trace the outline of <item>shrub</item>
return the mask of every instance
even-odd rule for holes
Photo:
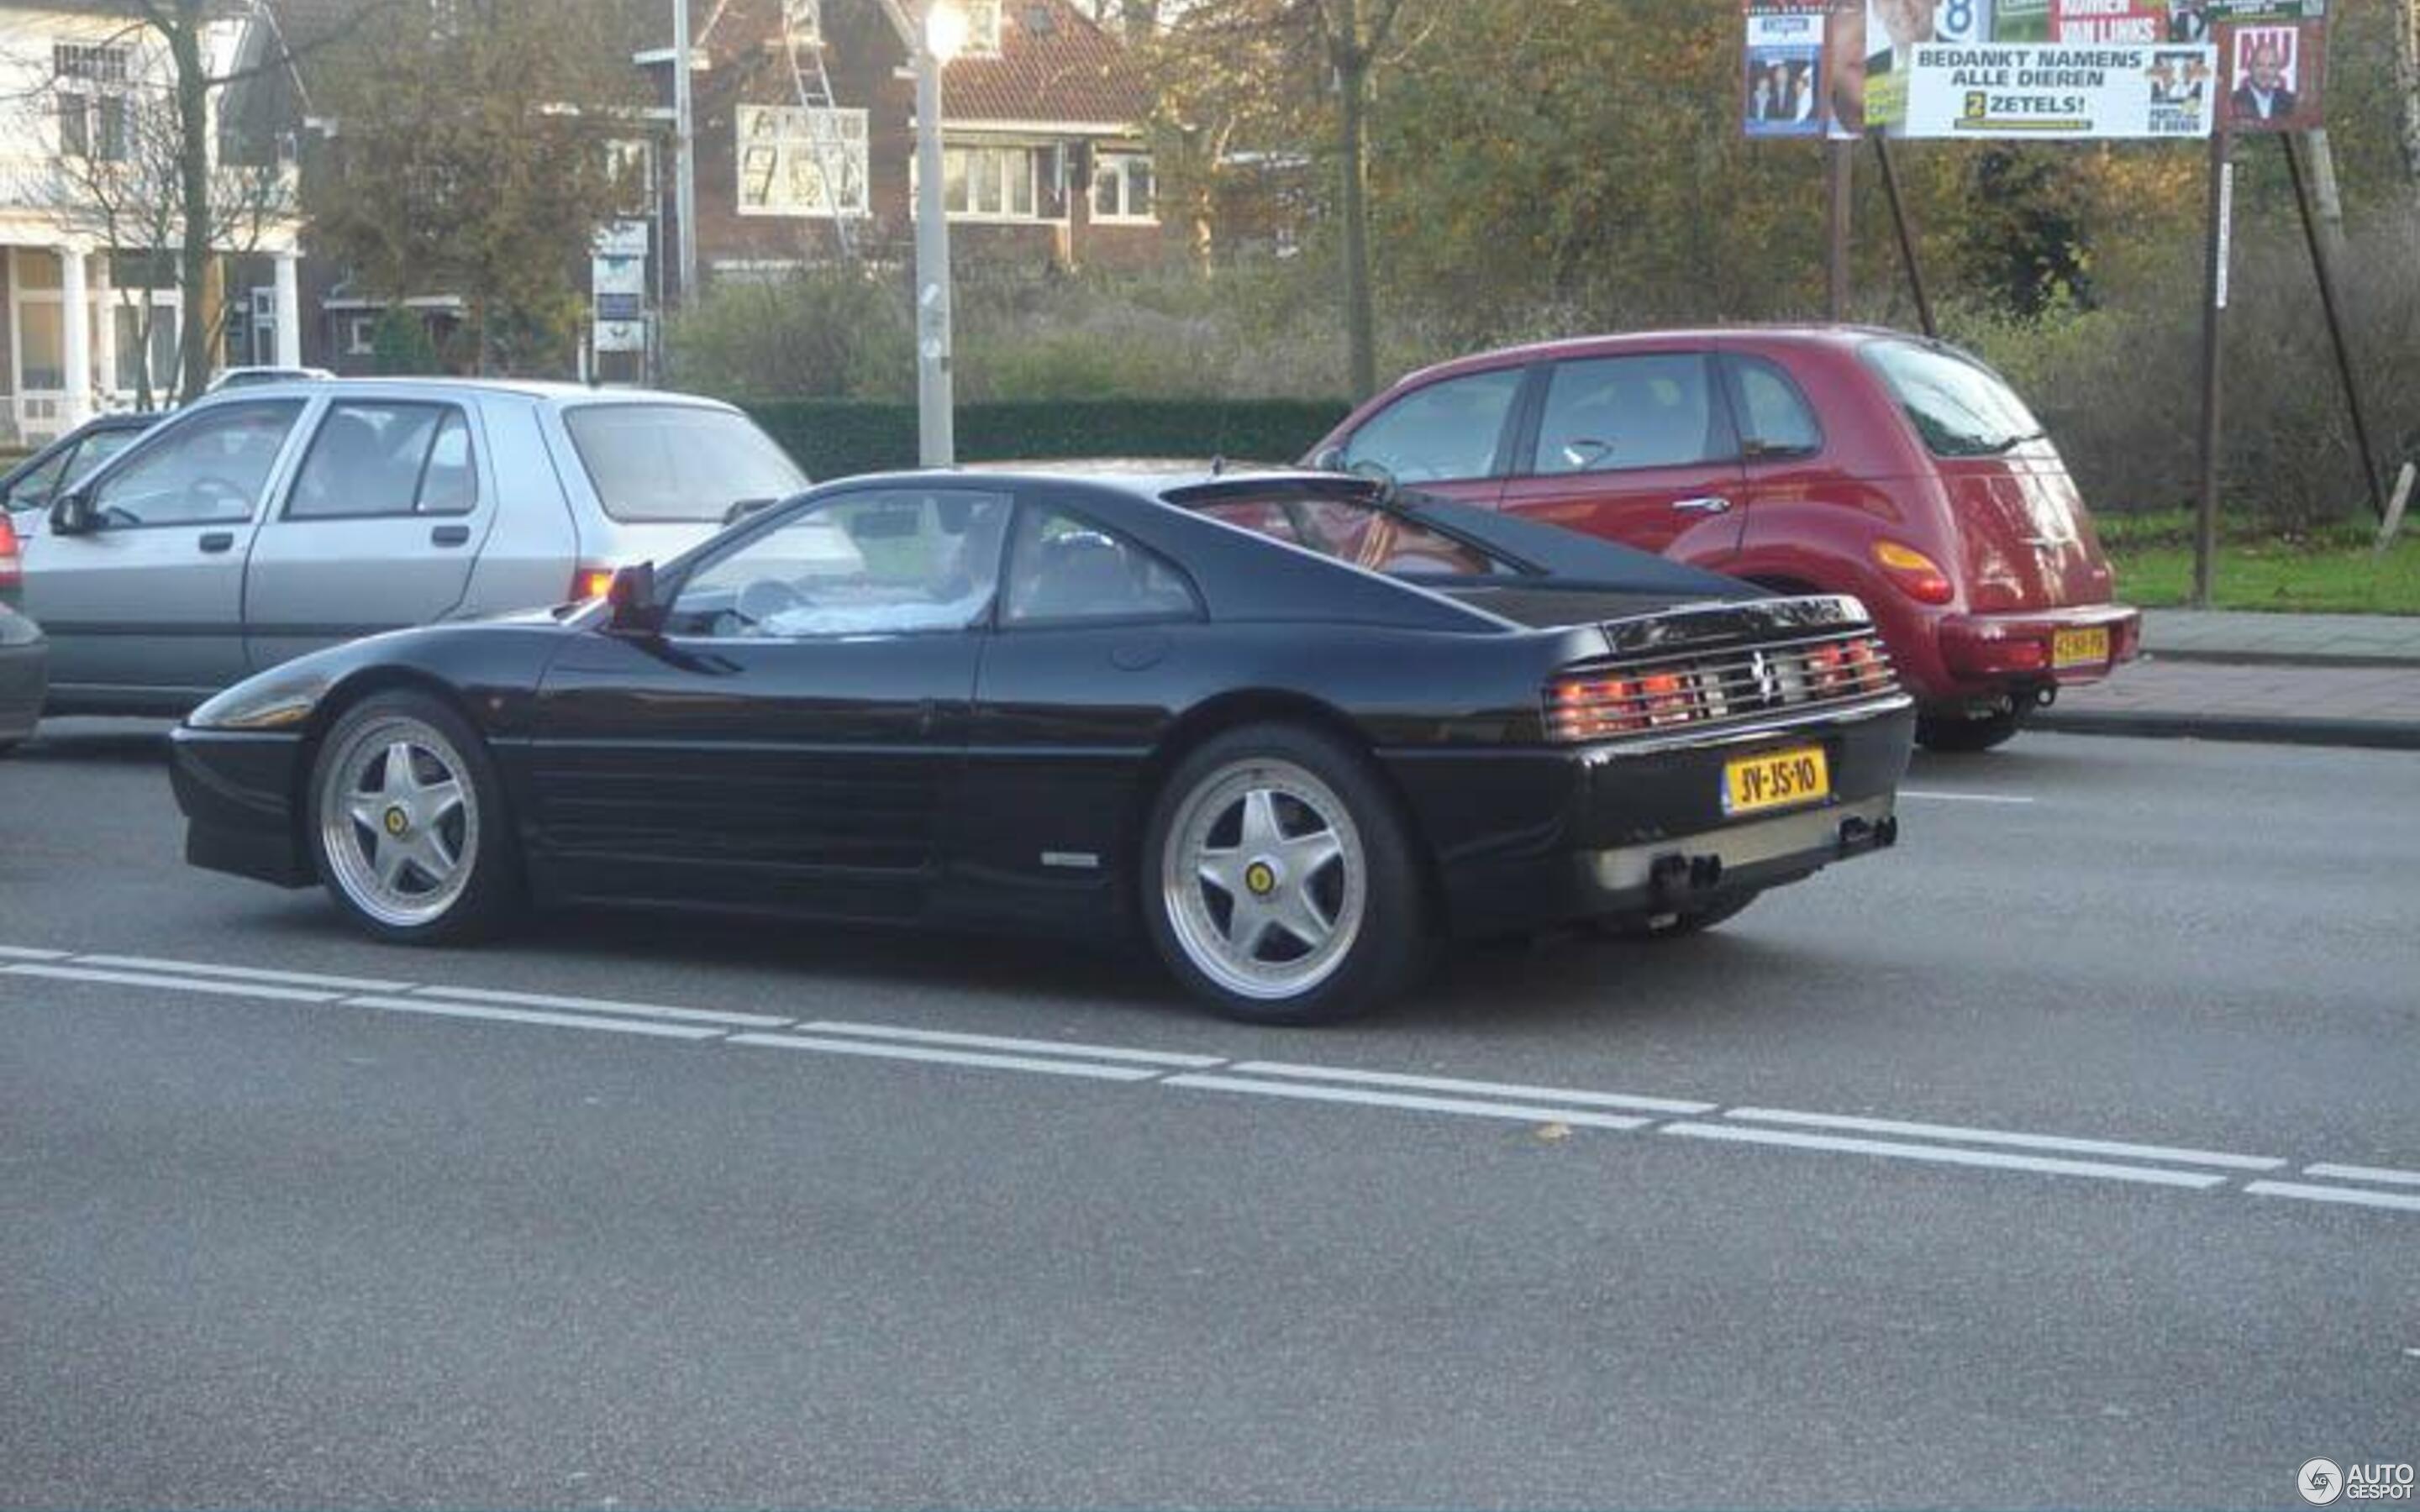
[[[1219,401],[1108,400],[980,403],[958,406],[955,418],[956,449],[961,461],[996,461],[1115,457],[1294,461],[1347,412],[1342,401],[1293,400]],[[752,404],[749,412],[818,480],[915,466],[918,455],[918,412],[912,404],[794,400]]]

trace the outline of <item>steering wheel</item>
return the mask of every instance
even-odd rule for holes
[[[788,582],[775,578],[752,580],[741,590],[734,601],[732,610],[744,625],[754,626],[780,613],[812,607],[812,601]]]

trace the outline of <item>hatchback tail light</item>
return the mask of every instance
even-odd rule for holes
[[[13,526],[5,511],[0,511],[0,587],[13,588],[21,585],[23,575],[23,560],[21,543]]]
[[[616,569],[609,565],[582,564],[575,569],[570,596],[574,603],[604,598],[615,575]]]
[[[1957,594],[1955,585],[1938,563],[1927,554],[1896,541],[1879,540],[1871,548],[1873,559],[1896,586],[1921,603],[1937,606],[1949,604]]]

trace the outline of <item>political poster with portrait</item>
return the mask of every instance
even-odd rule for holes
[[[2313,130],[2324,126],[2327,24],[2323,19],[2257,23],[2231,23],[2223,26],[2226,91],[2226,126],[2238,134]]]
[[[2191,139],[2210,136],[2216,119],[2216,50],[2204,46],[2075,47],[2026,44],[1962,47],[1922,43],[1911,52],[1909,103],[1899,133],[1914,138],[2064,140]]]
[[[1750,137],[1815,137],[1823,133],[1826,124],[1823,69],[1826,16],[1811,12],[1748,16],[1744,113],[1745,130]]]

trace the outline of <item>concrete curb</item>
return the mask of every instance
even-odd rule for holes
[[[2080,711],[2053,709],[2037,714],[2026,722],[2027,729],[2064,733],[2272,744],[2348,748],[2420,751],[2420,724],[2385,721],[2211,715],[2182,711]]]
[[[2206,665],[2276,666],[2360,670],[2420,670],[2420,658],[2407,656],[2330,655],[2304,653],[2247,652],[2226,650],[2149,650],[2145,652],[2143,660]]]

